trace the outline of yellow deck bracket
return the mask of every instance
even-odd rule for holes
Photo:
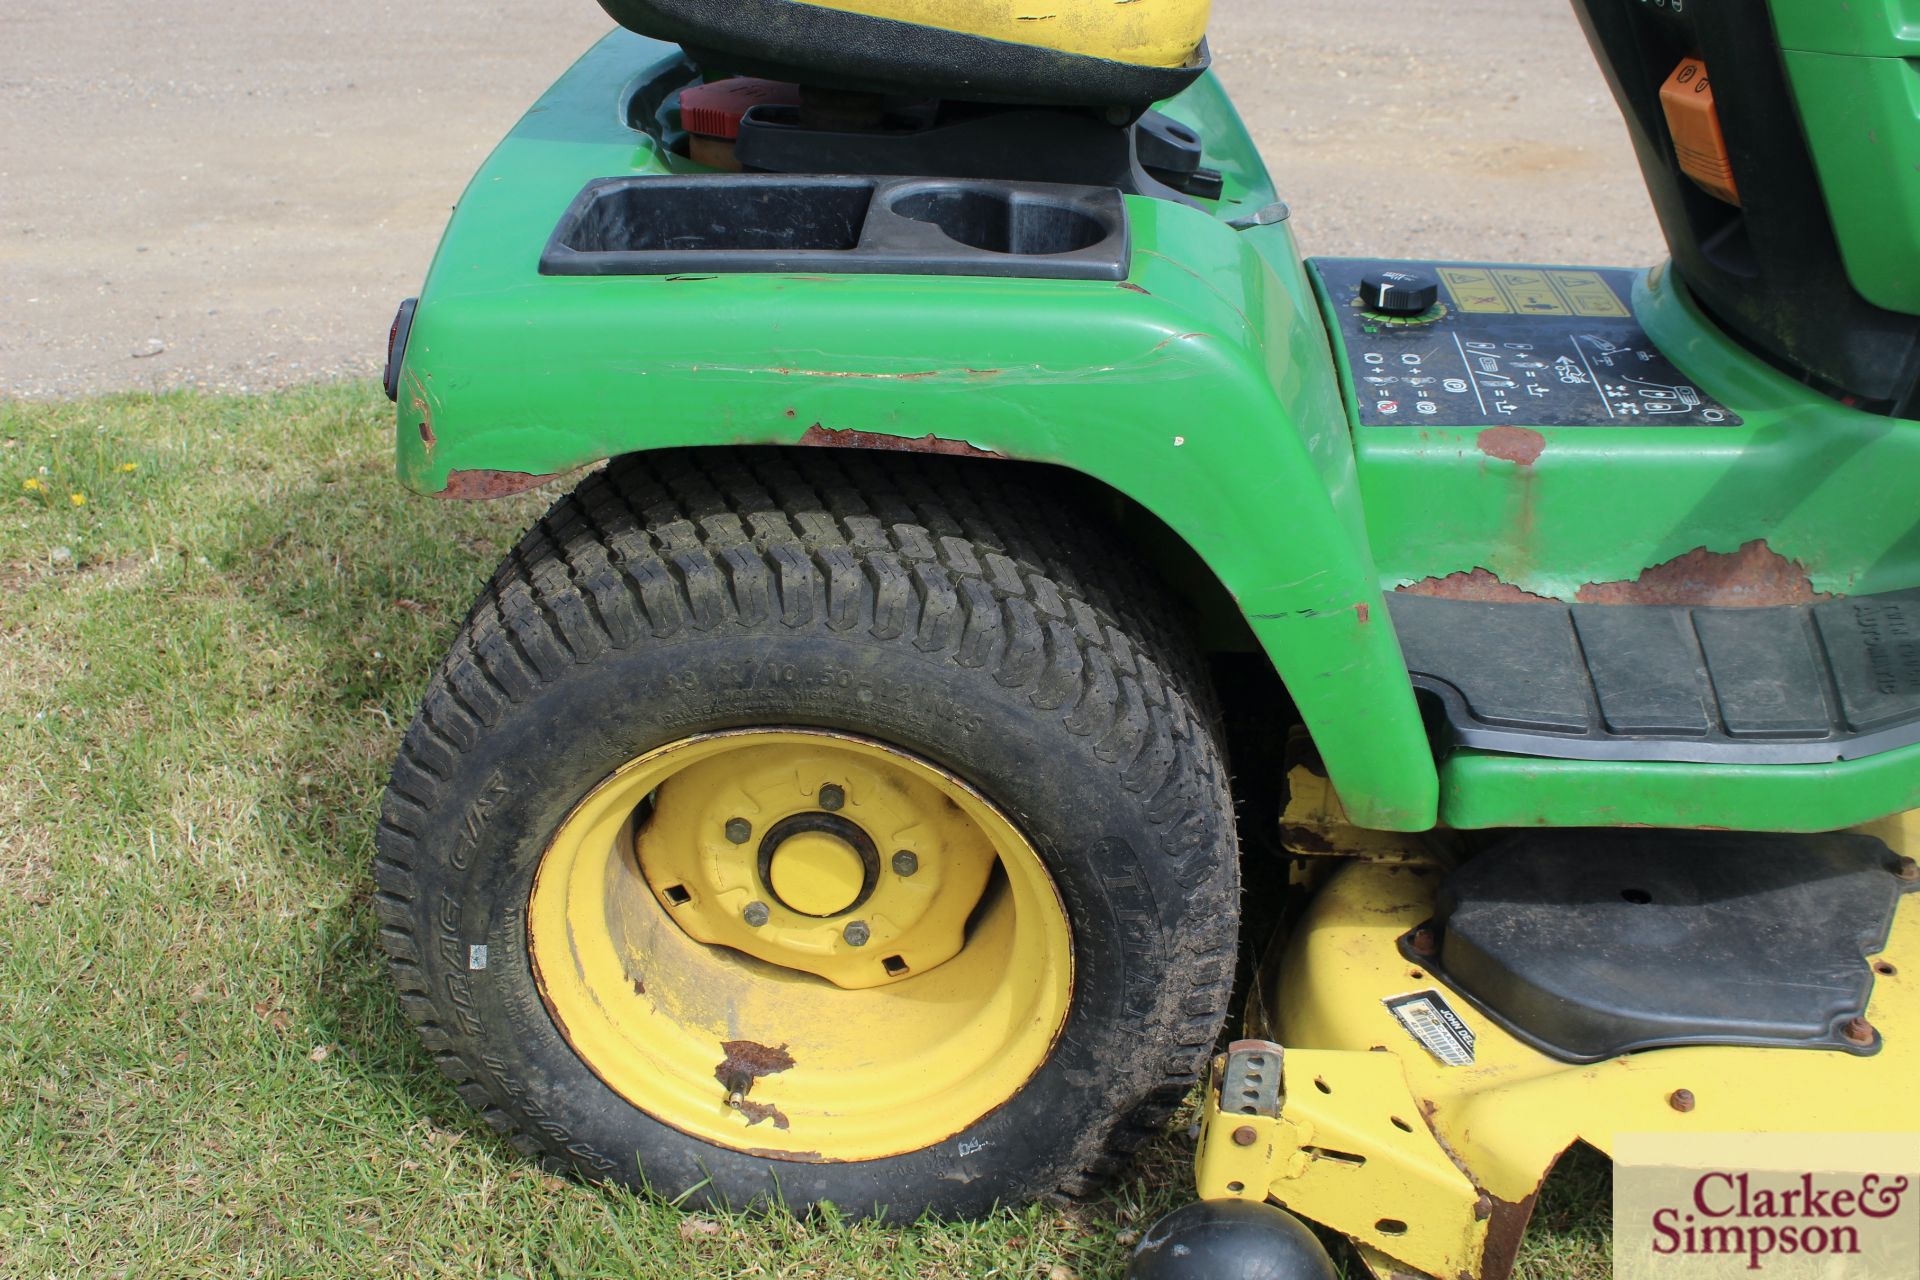
[[[1285,1163],[1299,1144],[1289,1144],[1290,1130],[1280,1119],[1282,1050],[1268,1041],[1240,1040],[1213,1060],[1202,1117],[1196,1176],[1202,1199],[1233,1198],[1261,1201],[1265,1198],[1276,1160]]]
[[[1487,1202],[1427,1127],[1397,1054],[1358,1051],[1281,1049],[1265,1042],[1241,1041],[1218,1061],[1208,1095],[1197,1173],[1201,1198],[1272,1199],[1308,1219],[1337,1223],[1348,1234],[1432,1274],[1454,1275],[1476,1271],[1486,1234]],[[1234,1114],[1233,1062],[1251,1044],[1283,1064],[1278,1116]]]

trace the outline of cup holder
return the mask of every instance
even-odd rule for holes
[[[661,179],[604,186],[580,207],[567,228],[562,246],[581,254],[637,253],[816,252],[851,251],[857,247],[874,191],[872,179],[792,180],[755,175],[724,184],[686,180]]]
[[[1031,256],[1044,256],[1075,252],[1095,246],[1110,234],[1110,228],[1094,215],[1066,204],[1018,193],[1005,193],[962,187],[911,190],[895,198],[889,209],[899,216],[935,226],[949,238],[971,248],[992,253]]]
[[[1124,281],[1131,262],[1126,203],[1117,189],[1007,181],[878,176],[752,174],[630,175],[593,179],[577,195],[551,235],[539,261],[541,274],[558,276],[773,272],[963,275]]]

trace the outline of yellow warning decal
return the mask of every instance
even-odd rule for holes
[[[1513,310],[1489,271],[1478,268],[1444,267],[1438,269],[1438,274],[1448,289],[1458,310],[1469,313],[1510,314]]]
[[[1584,317],[1606,317],[1627,318],[1630,313],[1611,287],[1598,273],[1590,271],[1557,270],[1549,273],[1555,286],[1576,315]]]
[[[1546,272],[1534,270],[1504,268],[1494,271],[1495,277],[1515,311],[1521,314],[1548,315],[1569,315],[1572,311],[1555,289]]]
[[[1567,315],[1595,318],[1629,318],[1630,312],[1610,284],[1597,272],[1585,270],[1510,268],[1442,267],[1436,269],[1459,312],[1473,314]]]
[[[1580,315],[1624,320],[1632,315],[1613,288],[1598,271],[1535,271],[1530,267],[1435,267],[1452,298],[1454,310],[1476,315]]]

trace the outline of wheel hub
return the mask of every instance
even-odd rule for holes
[[[967,921],[987,890],[997,857],[993,845],[935,781],[873,753],[808,738],[785,743],[745,746],[689,765],[662,782],[634,836],[634,851],[645,878],[674,923],[699,942],[721,946],[852,989],[885,985],[927,972],[951,960],[965,946]]]
[[[760,848],[759,875],[775,900],[798,914],[816,918],[841,916],[863,904],[873,891],[881,870],[875,844],[867,833],[848,820],[828,814],[798,814],[783,820],[770,830]]]

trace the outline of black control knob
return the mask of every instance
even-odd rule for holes
[[[1438,299],[1438,283],[1430,277],[1416,273],[1394,270],[1380,270],[1363,275],[1358,286],[1358,296],[1361,304],[1366,310],[1393,317],[1410,317],[1423,314],[1435,305]]]

